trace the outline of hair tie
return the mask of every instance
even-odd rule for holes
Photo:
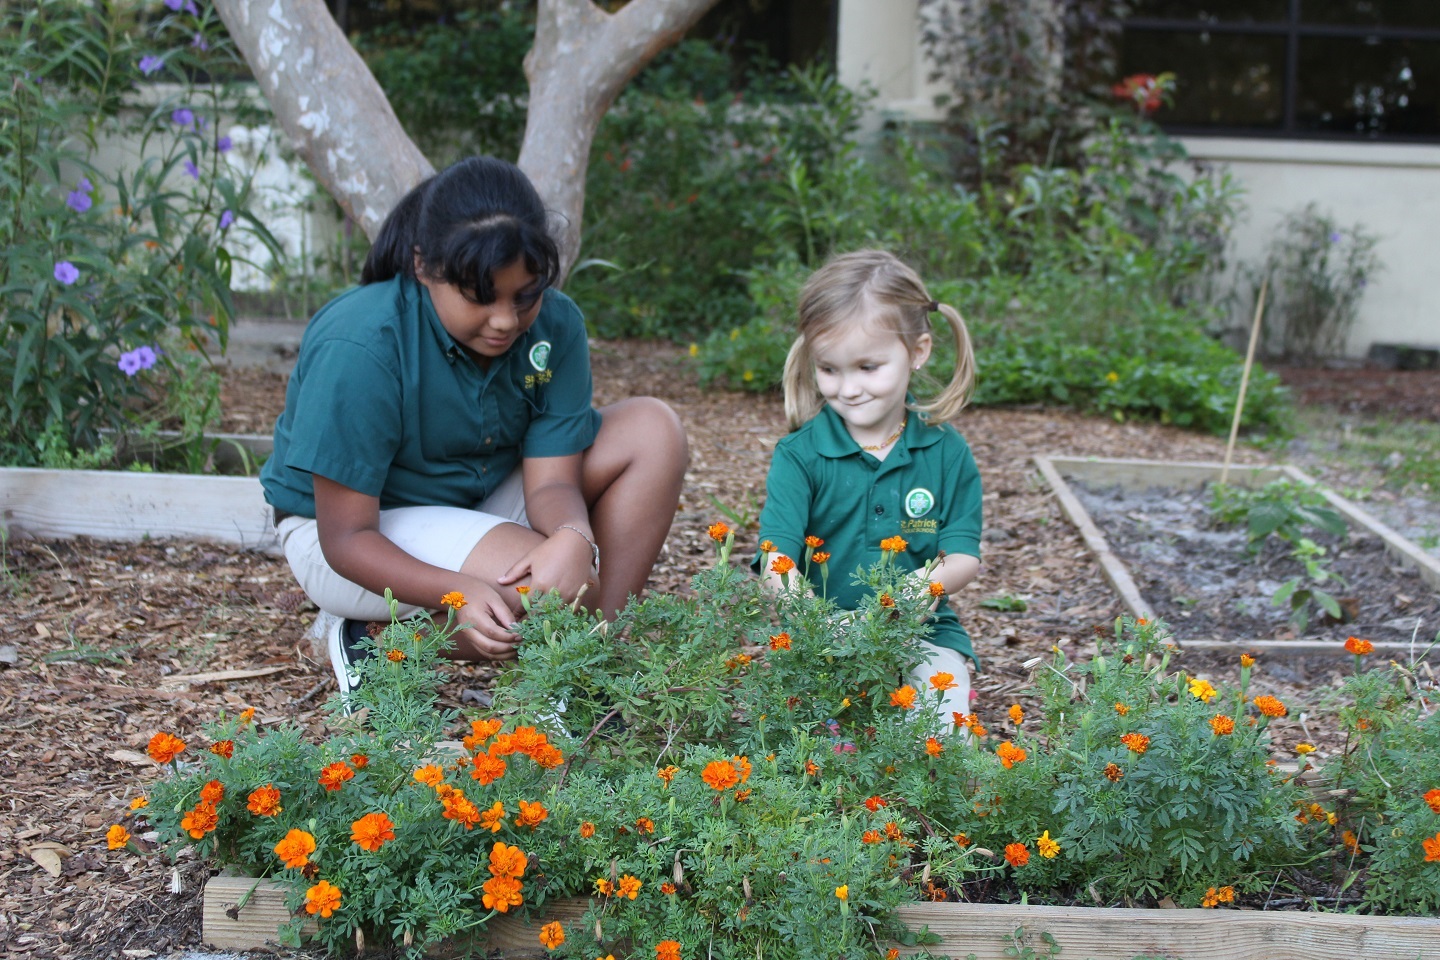
[[[938,312],[940,307],[939,301],[931,300],[927,306],[927,312]]]

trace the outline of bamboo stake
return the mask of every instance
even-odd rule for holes
[[[1268,276],[1262,282],[1258,297],[1240,386],[1219,482],[1222,486],[1227,483],[1250,376],[1258,341],[1268,285]]]

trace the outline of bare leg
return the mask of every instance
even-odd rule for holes
[[[673,520],[689,460],[688,443],[679,418],[668,405],[654,398],[637,396],[600,409],[604,421],[594,444],[584,455],[582,471],[583,496],[591,511],[591,524],[601,550],[602,574],[596,596],[586,595],[586,604],[612,620],[632,594],[640,594],[658,557]]]

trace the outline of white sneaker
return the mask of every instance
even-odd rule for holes
[[[333,621],[326,625],[327,649],[339,690],[348,707],[350,696],[360,685],[361,680],[354,668],[354,662],[364,656],[366,652],[353,647],[357,627],[363,629],[361,623],[329,614],[321,614]]]

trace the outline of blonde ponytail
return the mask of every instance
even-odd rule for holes
[[[945,422],[956,418],[968,403],[973,392],[976,368],[972,344],[967,325],[958,310],[947,304],[936,304],[936,308],[950,326],[955,346],[955,366],[949,381],[937,396],[925,403],[917,403],[913,409],[925,415],[930,422]]]

